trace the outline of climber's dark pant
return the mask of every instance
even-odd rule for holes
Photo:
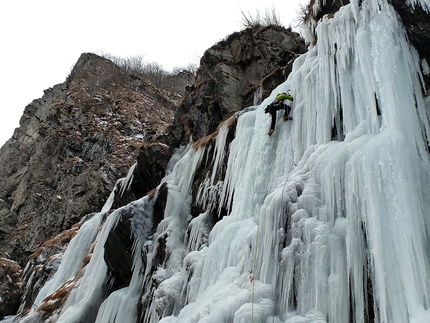
[[[271,122],[270,129],[273,130],[275,129],[276,118],[277,112],[276,110],[273,110],[270,112],[271,116]]]
[[[284,112],[284,117],[287,119],[291,111],[291,107],[288,105],[282,103],[274,104],[273,103],[270,105],[271,123],[270,129],[273,130],[275,129],[276,119],[277,111],[282,109],[286,112]]]
[[[285,108],[284,117],[288,118],[290,113],[292,109],[289,105],[284,104]]]

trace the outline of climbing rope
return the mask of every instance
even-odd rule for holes
[[[257,218],[257,228],[255,246],[255,250],[253,260],[253,269],[249,271],[250,275],[250,280],[252,284],[252,298],[251,296],[252,307],[251,312],[252,310],[251,321],[254,323],[254,315],[255,293],[255,278],[254,276],[256,271],[257,259],[258,248],[259,226],[259,215]],[[268,185],[271,177],[271,172],[267,179],[264,192],[261,203],[262,206],[266,197]],[[276,309],[275,300],[276,291],[274,285],[273,294],[272,298],[274,302],[273,315],[273,321],[274,323]],[[270,170],[272,170],[275,159],[276,159],[279,140],[279,136],[275,147],[275,158],[273,158],[271,163]],[[282,191],[282,195],[281,200],[282,202],[284,199],[284,195],[285,187],[288,181],[288,177],[285,181]],[[276,238],[277,242],[277,258],[279,255],[279,236],[278,233]],[[278,275],[278,261],[276,261],[275,274],[275,282]],[[288,173],[289,175],[296,164],[293,163]],[[283,206],[282,211],[284,214],[285,210],[285,206]]]
[[[251,304],[252,306],[251,311],[252,311],[251,315],[251,319],[252,323],[254,323],[254,316],[255,284],[255,278],[254,276],[256,271],[257,255],[258,251],[259,219],[259,214],[257,217],[257,228],[255,246],[255,250],[253,260],[253,268],[251,272],[250,273],[250,280],[252,284],[252,291]],[[273,169],[273,165],[277,155],[277,151],[279,140],[279,136],[277,142],[276,140],[275,151],[275,158],[272,158],[272,161],[270,167],[270,172],[266,182],[264,193],[262,197],[262,200],[260,204],[263,205],[264,201],[266,197],[268,185],[270,181],[271,175],[271,170]]]
[[[276,280],[278,276],[279,264],[279,258],[275,263],[275,283],[274,285],[272,298],[274,302],[273,312],[272,321],[274,323],[275,319],[276,307]],[[277,248],[275,249],[276,255],[276,257],[279,257],[279,249],[280,245],[279,238],[279,234],[276,234],[276,238]],[[283,202],[284,200],[284,196],[285,188],[289,178],[287,177],[285,181],[284,185],[282,189],[281,201]],[[286,209],[284,203],[283,206],[281,210],[281,214],[285,214]],[[293,163],[289,170],[288,174],[290,174],[294,167],[294,163]],[[278,227],[282,224],[280,223],[279,223]],[[275,231],[275,233],[279,233],[277,232]]]

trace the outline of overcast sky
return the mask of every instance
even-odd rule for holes
[[[27,104],[43,95],[44,90],[64,81],[82,52],[107,53],[122,57],[143,55],[145,61],[159,63],[167,70],[177,67],[184,67],[190,63],[197,64],[204,51],[233,32],[242,30],[243,13],[255,17],[257,12],[263,14],[267,9],[276,8],[283,25],[295,27],[300,3],[305,4],[308,0],[275,0],[271,1],[231,0],[215,0],[211,1],[193,0],[174,1],[146,0],[123,0],[119,1],[101,0],[24,0],[20,1],[0,1],[0,31],[1,39],[0,62],[0,147],[11,137],[15,128],[19,126],[19,121]]]

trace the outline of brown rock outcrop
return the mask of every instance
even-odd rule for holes
[[[262,87],[262,99],[268,96],[273,89],[285,80],[291,70],[292,63],[298,54],[304,53],[306,49],[303,39],[296,33],[279,26],[272,26],[250,28],[232,34],[206,51],[201,60],[194,86],[189,88],[181,107],[180,114],[177,118],[183,120],[186,139],[192,134],[193,142],[215,131],[221,121],[246,107],[254,104],[254,94],[258,88]]]

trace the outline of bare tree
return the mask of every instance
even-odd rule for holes
[[[149,80],[156,86],[160,88],[162,88],[163,84],[163,82],[166,78],[168,74],[159,63],[153,62],[149,62],[151,63],[144,64],[142,67],[142,71],[141,75]]]
[[[310,18],[309,5],[306,5],[300,4],[298,9],[296,13],[297,15],[295,19],[294,18],[295,27],[303,27]]]
[[[125,57],[119,57],[106,53],[101,53],[100,55],[108,59],[120,67],[126,74],[133,74],[144,78],[151,82],[155,86],[166,91],[179,94],[183,93],[185,85],[189,84],[197,71],[197,66],[194,64],[189,64],[183,68],[174,67],[173,72],[168,72],[163,68],[161,64],[154,62],[144,62],[144,55],[140,55]]]

